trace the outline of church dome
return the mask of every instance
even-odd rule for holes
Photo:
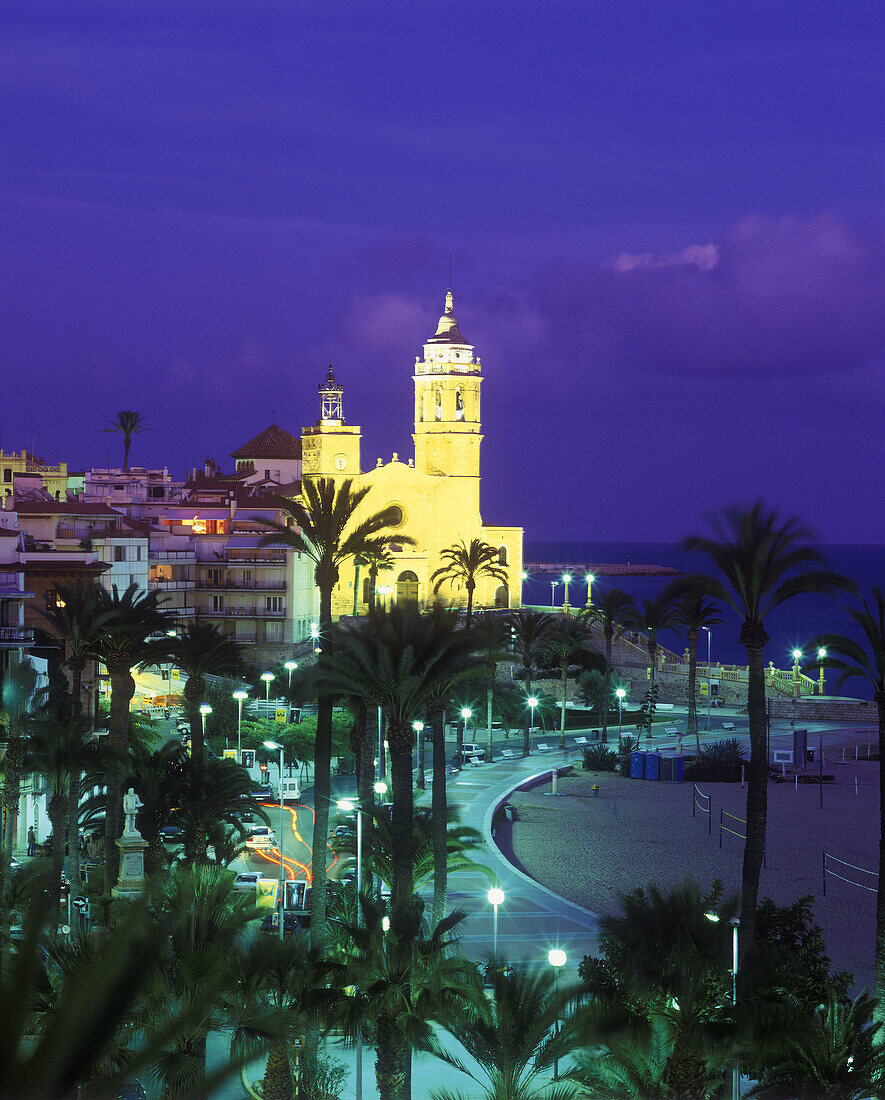
[[[453,312],[453,297],[450,289],[446,293],[445,310],[439,319],[436,334],[427,342],[431,344],[467,344],[461,333],[458,321]]]

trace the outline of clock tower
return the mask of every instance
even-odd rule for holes
[[[446,294],[445,309],[439,320],[436,333],[423,345],[423,360],[416,357],[414,378],[415,392],[415,468],[423,473],[433,476],[471,479],[475,484],[475,497],[478,505],[480,446],[482,439],[480,409],[481,363],[461,334],[458,321],[453,312],[453,297],[450,289]]]
[[[321,415],[314,426],[304,428],[302,434],[302,473],[304,477],[353,477],[360,473],[360,427],[346,425],[343,415],[343,389],[336,379],[330,362],[327,376],[318,388]]]

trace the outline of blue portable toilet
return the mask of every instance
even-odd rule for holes
[[[684,759],[682,755],[677,755],[674,759],[674,768],[673,781],[681,783],[683,782],[684,770],[683,772],[684,764]]]
[[[630,777],[636,779],[645,779],[645,759],[648,754],[644,751],[632,751],[630,758]]]
[[[645,764],[645,779],[657,781],[660,777],[660,764],[661,758],[659,753],[647,753]]]

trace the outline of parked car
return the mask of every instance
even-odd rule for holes
[[[172,824],[168,824],[161,828],[159,832],[160,838],[163,843],[176,843],[182,840],[183,835],[183,831],[180,826]]]
[[[273,799],[270,784],[253,787],[249,792],[249,797],[257,801],[265,801]]]
[[[265,877],[261,872],[255,871],[245,871],[236,875],[234,882],[234,891],[243,892],[255,894],[259,881]]]
[[[476,743],[470,743],[464,742],[462,746],[462,758],[466,761],[476,761],[477,759],[481,762],[485,762],[486,756],[486,750]]]
[[[337,838],[352,838],[356,835],[355,830],[352,826],[345,824],[335,826],[333,836]]]
[[[272,830],[268,827],[259,825],[251,827],[245,841],[246,847],[254,849],[256,848],[273,847],[277,846],[277,841]]]

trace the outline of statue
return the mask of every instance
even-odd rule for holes
[[[124,796],[123,801],[123,808],[125,816],[125,825],[123,836],[140,836],[135,825],[135,819],[139,808],[143,806],[142,802],[135,793],[134,788],[130,787]]]

